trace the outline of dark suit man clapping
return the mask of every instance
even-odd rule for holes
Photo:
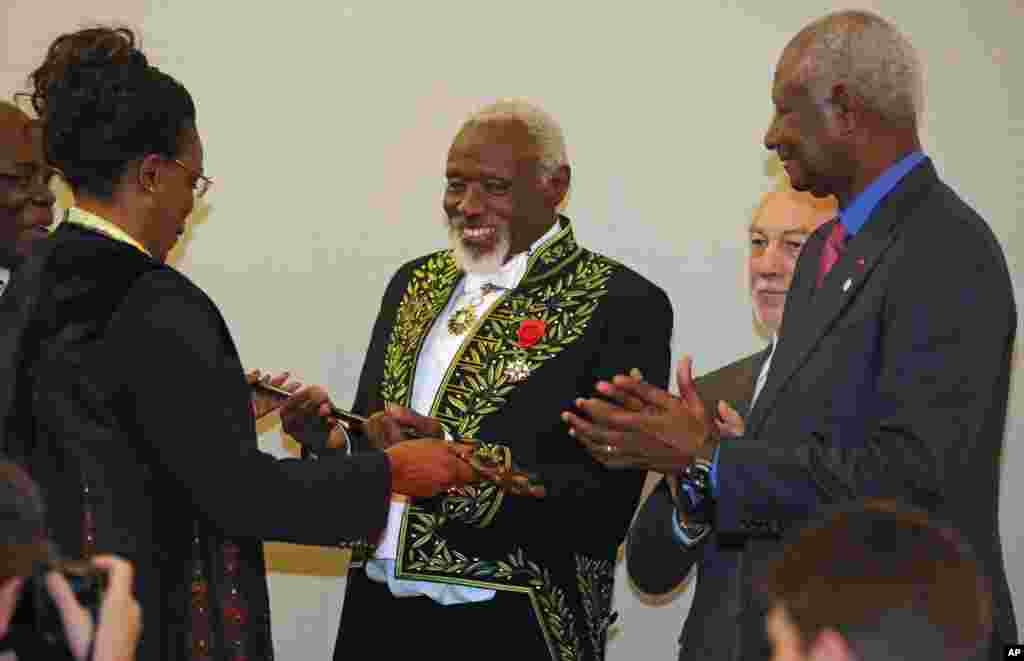
[[[817,198],[806,192],[783,190],[764,195],[754,214],[749,230],[749,285],[754,317],[759,326],[772,335],[772,342],[763,350],[742,358],[697,379],[695,383],[698,394],[708,410],[717,410],[719,431],[725,435],[737,435],[742,429],[742,418],[764,385],[783,316],[784,305],[798,257],[809,236],[822,224],[836,215],[835,198]],[[676,515],[677,475],[669,471],[645,501],[629,534],[627,555],[628,573],[641,590],[653,594],[667,593],[681,583],[709,546],[687,537]],[[701,578],[716,567],[712,563],[702,570]]]
[[[1006,416],[1011,352],[1018,318],[1004,255],[986,222],[939,178],[917,135],[921,85],[919,67],[909,42],[889,23],[866,12],[841,12],[817,20],[798,33],[784,50],[776,71],[772,94],[776,113],[765,138],[766,147],[778,153],[795,188],[839,198],[840,218],[821,227],[809,240],[798,260],[777,347],[762,391],[745,419],[742,438],[722,439],[694,388],[686,358],[678,371],[680,398],[623,375],[597,388],[621,406],[594,399],[579,402],[588,418],[566,415],[576,434],[598,456],[658,449],[658,461],[667,472],[684,473],[683,512],[687,525],[711,527],[703,538],[702,573],[682,640],[682,659],[760,659],[769,654],[764,634],[765,601],[755,586],[763,564],[779,551],[778,535],[824,506],[867,497],[891,497],[921,506],[958,526],[975,549],[993,585],[996,641],[1013,641],[1017,636],[997,528],[998,462]]]

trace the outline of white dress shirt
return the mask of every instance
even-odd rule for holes
[[[11,276],[11,272],[7,267],[0,266],[0,296],[2,296],[10,281]]]
[[[748,412],[752,410],[766,382],[768,374],[776,348],[778,344],[778,336],[776,332],[772,338],[772,344],[770,352],[762,367],[755,385],[754,392],[749,406],[747,410]]]
[[[454,335],[448,331],[448,321],[454,314],[472,301],[476,301],[475,314],[479,322],[507,292],[517,286],[525,274],[529,258],[535,251],[560,231],[557,221],[543,236],[531,245],[530,249],[511,258],[494,274],[467,273],[457,286],[449,303],[439,315],[425,340],[419,356],[414,377],[410,408],[423,415],[430,415],[439,388],[449,366],[462,345],[475,332],[476,322],[464,334]],[[443,605],[485,601],[494,597],[495,590],[426,581],[403,580],[395,578],[395,561],[402,518],[407,506],[407,496],[393,493],[387,523],[372,559],[367,560],[365,568],[368,577],[377,582],[386,582],[395,597],[426,596]],[[500,288],[483,294],[483,288],[487,283]]]

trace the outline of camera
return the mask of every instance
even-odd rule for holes
[[[69,648],[60,611],[47,589],[46,576],[49,571],[57,571],[65,577],[78,603],[91,614],[94,624],[97,620],[107,583],[106,571],[82,561],[59,561],[52,563],[36,563],[32,575],[25,579],[10,624],[8,634],[0,643],[0,651],[14,650],[20,658],[32,658],[31,654],[61,651],[68,655]]]

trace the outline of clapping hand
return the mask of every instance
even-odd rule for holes
[[[741,415],[727,402],[723,400],[718,402],[718,418],[714,419],[720,435],[724,437],[739,437],[743,435],[745,430],[745,424]]]
[[[645,382],[634,375],[618,375],[610,382],[602,381],[597,384],[597,391],[607,399],[592,398],[576,400],[576,406],[586,417],[568,411],[563,413],[563,418],[570,426],[570,432],[590,453],[595,459],[610,468],[634,468],[668,473],[677,472],[692,462],[694,458],[707,452],[706,446],[718,435],[718,429],[710,418],[696,390],[692,376],[692,359],[686,355],[679,363],[676,373],[679,397]]]

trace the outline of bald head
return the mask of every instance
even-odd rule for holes
[[[923,92],[921,69],[916,53],[910,42],[895,26],[876,14],[859,10],[845,10],[826,15],[806,26],[793,38],[785,50],[780,65],[788,64],[799,70],[802,82],[808,86],[815,97],[828,98],[836,84],[844,85],[849,93],[887,122],[915,124],[921,112]]]
[[[786,190],[768,193],[763,196],[750,225],[749,281],[755,316],[771,332],[777,332],[781,325],[786,295],[789,289],[797,259],[807,238],[817,227],[837,215],[837,204],[834,197],[818,197],[806,192]]]
[[[15,105],[4,101],[0,101],[0,159],[7,161],[16,159],[21,160],[30,155],[26,150],[30,148],[33,129],[33,122],[27,114]]]
[[[15,105],[0,101],[0,261],[10,262],[28,254],[34,241],[47,235],[47,229],[53,222],[54,193],[50,190],[51,169],[46,165],[43,154],[41,126]]]

